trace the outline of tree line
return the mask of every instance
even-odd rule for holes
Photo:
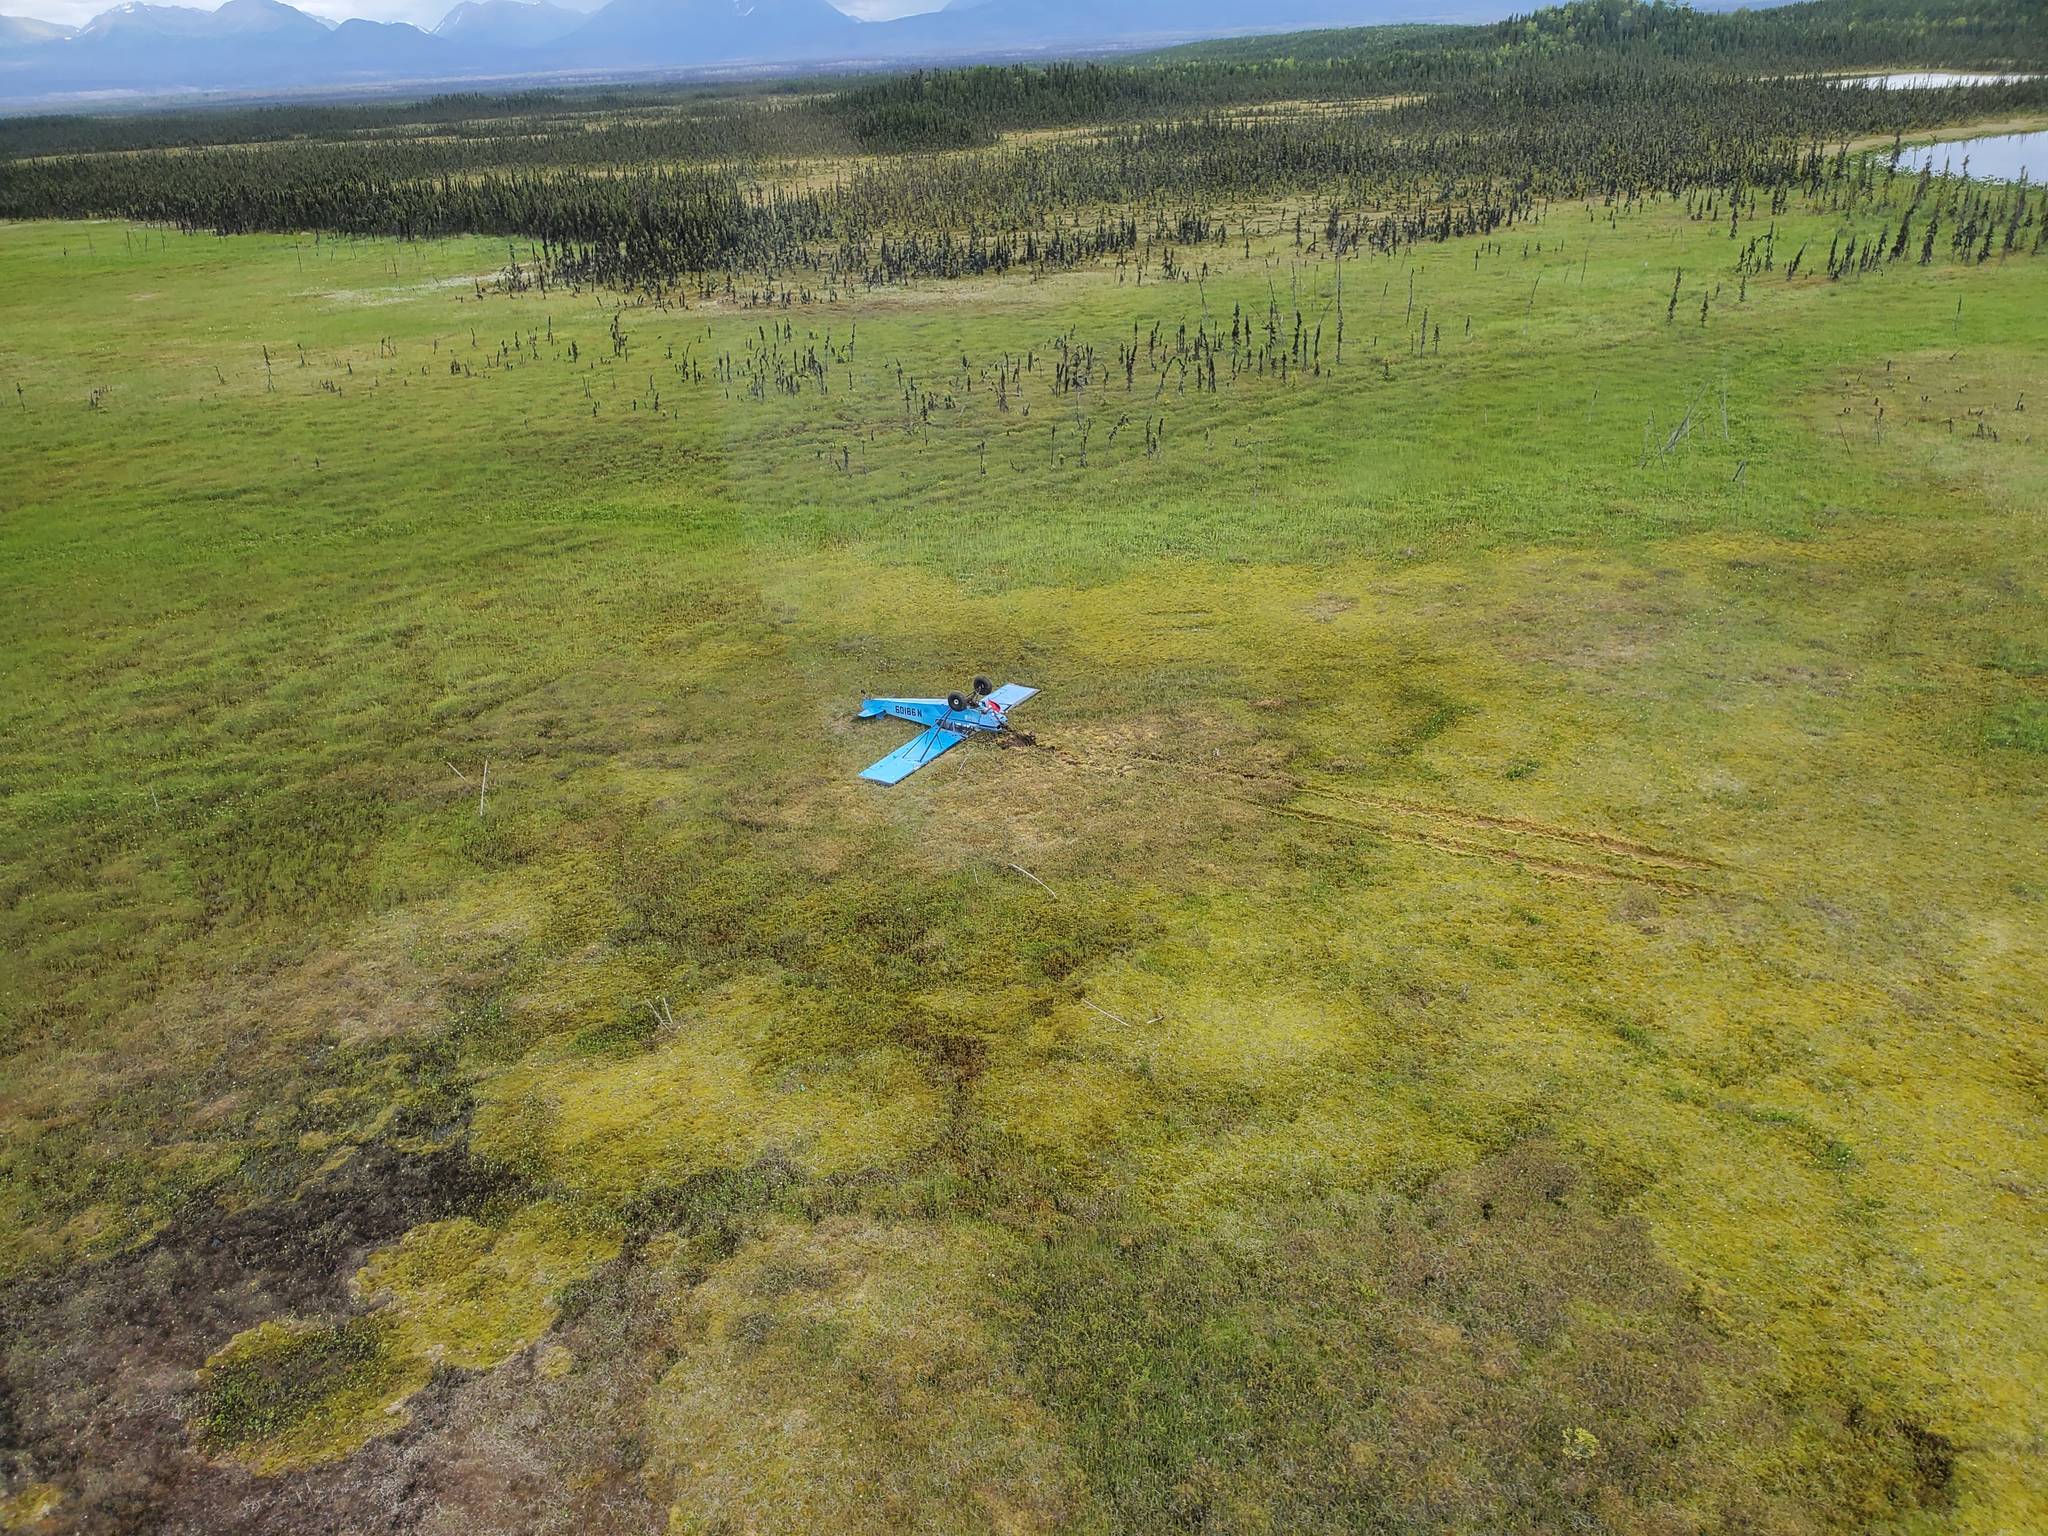
[[[1574,0],[1488,26],[1381,26],[1189,45],[1125,62],[966,67],[827,81],[796,79],[747,86],[679,84],[447,94],[423,100],[309,104],[0,119],[0,159],[297,141],[431,140],[461,143],[469,166],[713,163],[775,157],[931,151],[988,146],[1004,132],[1175,117],[1234,107],[1432,92],[1517,72],[1545,73],[1561,64],[1679,62],[1720,74],[1756,75],[1912,66],[2001,71],[2048,69],[2048,33],[2038,0],[1819,0],[1757,11],[1707,13],[1659,0]]]
[[[786,101],[700,100],[687,121],[726,123],[730,153],[704,160],[676,153],[679,113],[604,112],[596,124],[562,113],[547,131],[332,135],[253,145],[42,155],[0,162],[0,217],[119,217],[220,234],[310,231],[407,238],[486,233],[528,240],[532,279],[662,289],[744,272],[829,284],[868,284],[1137,258],[1143,248],[1228,242],[1233,209],[1314,195],[1359,211],[1344,226],[1347,241],[1374,251],[1511,227],[1552,199],[1636,200],[1712,189],[1728,207],[1842,186],[1864,162],[1844,146],[1960,121],[2048,110],[2048,83],[2038,79],[1920,89],[1848,89],[1811,74],[1751,75],[1631,48],[1526,50],[1510,67],[1477,69],[1393,101],[1276,112],[1212,101],[1184,114],[1119,121],[1083,133],[953,152],[911,150],[836,163],[829,181],[739,151],[771,140],[789,157],[813,142],[804,123],[842,108]],[[944,102],[995,101],[985,116],[1017,116],[1039,85],[1064,100],[1113,76],[1079,66],[1035,71],[969,70],[850,89],[864,112],[891,93],[936,89]],[[1671,9],[1584,0],[1539,18],[1543,29],[1619,26],[1629,13]]]

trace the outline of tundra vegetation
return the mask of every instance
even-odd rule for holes
[[[2043,1048],[2048,971],[2048,447],[2048,198],[2037,186],[1899,171],[1909,141],[2048,119],[2048,84],[1852,91],[1813,76],[1853,66],[2040,67],[2037,9],[1831,1],[1749,16],[1582,4],[1490,28],[1396,29],[1209,45],[1118,65],[0,124],[0,1204],[0,1520],[23,1531],[1210,1531],[2008,1532],[2048,1527]],[[968,746],[892,791],[853,777],[902,732],[848,717],[863,691],[940,692],[979,670],[1039,685],[1028,744]]]

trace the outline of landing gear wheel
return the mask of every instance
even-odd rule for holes
[[[979,697],[986,697],[993,692],[993,686],[986,676],[975,676],[972,684],[975,694]]]
[[[946,700],[949,710],[958,711],[967,708],[967,702],[957,690],[949,693]]]

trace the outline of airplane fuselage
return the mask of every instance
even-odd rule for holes
[[[890,716],[928,727],[935,726],[953,732],[981,731],[994,732],[1006,728],[1006,711],[985,701],[955,710],[943,699],[901,698],[871,698],[864,700],[858,718]]]

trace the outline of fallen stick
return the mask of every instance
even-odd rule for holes
[[[1129,1021],[1095,1004],[1090,1000],[1084,997],[1079,1000],[1094,1011],[1126,1028],[1131,1028]]]
[[[1046,891],[1055,899],[1059,899],[1057,892],[1038,877],[1018,864],[1010,863],[1006,867],[1023,876]]]

